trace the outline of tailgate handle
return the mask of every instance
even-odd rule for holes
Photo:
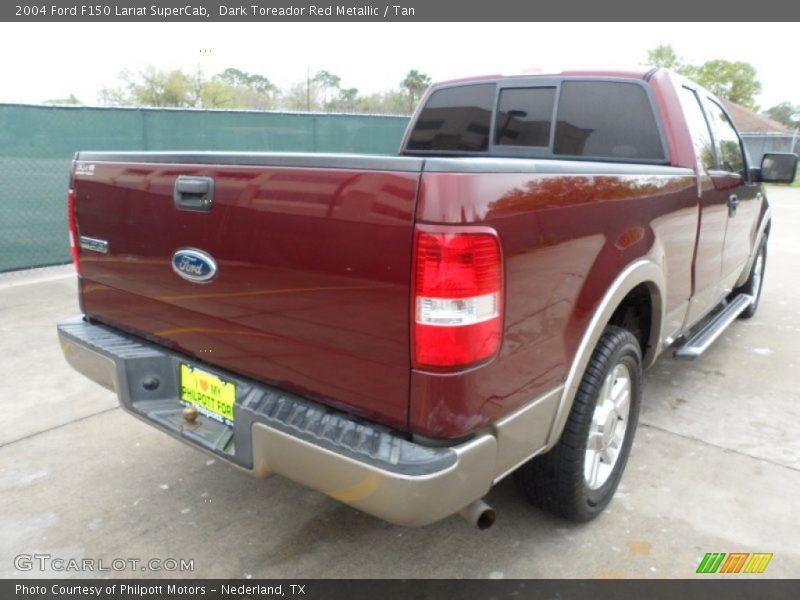
[[[177,177],[175,184],[173,198],[175,206],[180,210],[186,210],[206,212],[211,210],[213,206],[214,188],[214,179],[211,177],[181,175]]]

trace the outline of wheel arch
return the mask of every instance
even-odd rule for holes
[[[646,334],[642,334],[647,341],[646,347],[642,348],[644,369],[651,366],[661,350],[664,313],[665,282],[661,267],[653,261],[646,259],[640,259],[630,264],[619,273],[599,303],[582,338],[569,369],[549,434],[545,451],[549,450],[558,442],[568,417],[584,371],[603,331],[632,297],[646,293],[649,307],[649,322]]]

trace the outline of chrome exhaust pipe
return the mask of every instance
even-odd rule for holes
[[[496,519],[496,514],[493,508],[487,504],[482,500],[477,500],[460,510],[458,514],[472,525],[481,530],[485,530],[491,527],[494,523]]]

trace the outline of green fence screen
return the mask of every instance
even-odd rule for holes
[[[66,219],[66,194],[72,156],[78,150],[238,151],[348,152],[374,154],[395,154],[409,118],[391,116],[159,109],[132,109],[35,106],[0,104],[0,271],[64,263],[70,260]]]

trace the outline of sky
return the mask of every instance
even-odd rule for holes
[[[795,76],[798,24],[569,23],[138,23],[0,23],[0,102],[37,103],[74,94],[83,104],[98,104],[98,90],[119,85],[118,73],[124,69],[137,72],[150,65],[163,69],[203,70],[209,76],[231,67],[264,75],[284,89],[323,68],[341,77],[343,87],[357,87],[363,94],[395,88],[410,68],[430,74],[434,81],[483,74],[514,74],[536,69],[609,68],[639,67],[646,59],[647,51],[660,43],[671,44],[687,62],[700,63],[714,58],[748,61],[756,67],[763,90],[757,101],[763,109],[787,100],[800,105],[800,87]]]

